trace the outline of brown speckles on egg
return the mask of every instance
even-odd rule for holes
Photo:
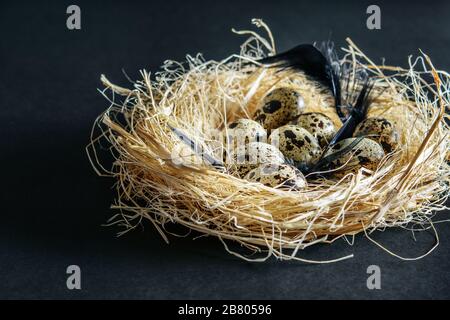
[[[364,136],[377,142],[381,144],[385,152],[389,153],[393,151],[398,147],[399,141],[399,135],[397,130],[392,123],[388,120],[384,118],[375,117],[371,117],[366,119],[359,124],[356,129],[354,133],[354,137]]]
[[[375,170],[385,154],[381,145],[371,139],[363,138],[351,151],[340,156],[332,162],[332,169],[339,169],[341,175],[350,172],[357,172],[362,167],[371,170]],[[343,149],[352,143],[357,138],[348,138],[339,142],[327,152],[326,156]],[[345,167],[340,168],[341,166]]]
[[[304,137],[299,138],[297,134],[292,130],[285,130],[285,131],[281,133],[285,136],[287,144],[287,148],[289,151],[293,150],[294,147],[298,148],[302,148],[305,144],[307,137],[303,138]]]
[[[290,188],[299,189],[304,188],[307,184],[306,180],[302,173],[296,168],[290,165],[286,164],[275,164],[268,163],[260,165],[248,173],[245,177],[246,180],[252,181],[259,182],[271,187],[286,187]]]
[[[258,113],[258,111],[255,115],[255,121],[257,121],[259,123],[265,123],[267,117],[265,113],[260,113],[262,112]]]
[[[273,90],[266,95],[262,100],[261,105],[255,113],[254,118],[257,121],[267,130],[271,130],[279,127],[285,124],[302,112],[304,108],[304,103],[303,99],[299,93],[291,88],[282,87]]]
[[[263,127],[257,122],[251,119],[241,118],[228,125],[228,130],[226,130],[226,140],[229,150],[232,150],[246,144],[253,142],[266,142],[267,134]]]
[[[359,163],[363,165],[363,166],[371,163],[371,161],[370,157],[367,157],[359,155],[357,156],[356,156],[358,160]]]
[[[336,133],[336,129],[331,119],[322,113],[314,112],[309,113],[305,113],[300,115],[295,119],[291,121],[291,124],[297,125],[305,129],[313,135],[320,143],[321,147],[325,147],[333,137]]]
[[[273,131],[269,138],[269,142],[273,145],[278,147],[285,157],[293,160],[307,164],[310,164],[314,162],[319,158],[322,151],[317,140],[306,130],[296,125],[285,125]]]
[[[284,157],[282,153],[275,147],[269,144],[260,142],[252,142],[250,144],[238,147],[232,154],[231,157],[232,164],[236,166],[237,173],[242,177],[248,173],[251,170],[264,163],[280,164],[284,163]]]
[[[265,113],[272,114],[279,110],[282,106],[282,105],[281,101],[277,100],[272,100],[268,102],[263,106],[263,110]]]
[[[306,134],[304,138],[306,142],[310,144],[311,142],[311,138],[307,135]]]

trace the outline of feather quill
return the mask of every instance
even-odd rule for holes
[[[196,142],[179,129],[170,126],[170,128],[178,138],[190,147],[194,152],[211,165],[215,168],[218,169],[224,169],[224,166],[222,162],[216,159],[211,155],[205,152],[204,148],[200,147]]]
[[[338,142],[344,139],[352,137],[355,130],[359,123],[363,121],[366,118],[369,107],[372,101],[370,98],[370,94],[373,88],[373,83],[370,79],[366,78],[363,82],[361,90],[356,96],[355,102],[350,104],[350,113],[343,125],[334,136],[330,141],[329,146],[332,146]]]

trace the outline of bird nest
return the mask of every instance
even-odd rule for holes
[[[339,177],[325,176],[308,182],[308,186],[300,190],[291,190],[269,187],[257,182],[250,182],[231,174],[226,165],[224,170],[217,170],[181,141],[174,128],[193,138],[205,153],[220,156],[226,147],[218,134],[234,119],[251,118],[262,98],[271,89],[278,86],[292,87],[303,95],[306,111],[320,112],[330,117],[338,128],[342,125],[334,107],[333,98],[322,86],[299,72],[276,70],[260,66],[255,60],[276,53],[274,41],[269,29],[261,20],[253,20],[267,34],[266,38],[253,31],[232,31],[248,36],[239,53],[220,61],[205,60],[202,55],[188,56],[184,62],[166,61],[159,72],[152,76],[144,70],[141,78],[130,90],[113,84],[103,75],[101,79],[106,88],[102,92],[111,102],[110,106],[96,121],[88,148],[89,157],[98,174],[115,177],[117,198],[112,208],[119,210],[109,223],[125,226],[124,232],[131,230],[145,220],[150,220],[163,238],[167,241],[166,223],[177,223],[204,234],[218,237],[230,253],[249,260],[262,261],[272,256],[311,262],[327,262],[340,260],[351,256],[323,261],[312,261],[301,258],[299,250],[316,243],[329,243],[346,236],[364,232],[369,238],[372,231],[388,227],[416,225],[423,229],[434,228],[431,219],[437,211],[444,209],[449,190],[450,170],[448,159],[450,141],[447,109],[450,98],[449,74],[435,69],[427,56],[423,54],[415,59],[409,58],[409,69],[375,64],[348,38],[342,61],[355,71],[364,69],[375,79],[374,92],[380,92],[373,99],[368,116],[381,116],[393,122],[399,130],[400,147],[385,156],[374,171],[362,169]],[[114,159],[111,169],[102,164],[99,146],[106,145]],[[231,239],[245,247],[233,252],[226,243]],[[260,252],[256,257],[247,255],[245,249],[251,253]]]

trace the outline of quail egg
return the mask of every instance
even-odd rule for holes
[[[331,168],[336,169],[340,168],[341,173],[356,172],[362,167],[374,171],[385,154],[380,144],[368,138],[362,138],[351,151],[345,153],[331,161]],[[343,149],[348,146],[358,138],[347,138],[337,143],[328,150],[325,156],[328,156]]]
[[[318,141],[321,147],[326,147],[336,133],[336,129],[331,119],[327,116],[321,113],[317,112],[311,112],[309,113],[304,113],[300,115],[295,119],[291,121],[291,124],[297,125],[305,129],[311,133]]]
[[[246,180],[251,181],[259,182],[267,186],[274,187],[278,186],[282,186],[296,189],[300,189],[306,187],[307,183],[305,178],[302,173],[298,169],[291,165],[287,164],[277,164],[267,163],[260,165],[256,168],[250,171],[245,177]]]
[[[355,130],[354,137],[363,136],[368,136],[367,138],[371,139],[380,143],[386,153],[390,153],[396,149],[399,143],[399,135],[397,130],[391,121],[383,118],[372,117],[366,119],[359,124]]]
[[[300,114],[304,109],[304,101],[301,95],[296,91],[290,88],[282,87],[273,90],[266,95],[262,101],[261,106],[255,113],[254,118],[257,122],[261,123],[263,127],[267,130],[275,129],[287,123],[292,119]]]
[[[253,142],[266,142],[267,134],[265,130],[260,123],[250,119],[242,118],[235,121],[228,125],[228,129],[226,131],[228,144],[233,148]]]
[[[239,146],[231,155],[231,159],[232,163],[236,165],[236,170],[240,177],[244,176],[251,170],[264,163],[281,164],[285,162],[284,157],[280,150],[273,146],[267,143],[259,142],[252,142],[247,145]]]
[[[313,164],[320,157],[322,150],[316,138],[305,129],[295,125],[285,125],[273,131],[269,138],[269,143],[278,147],[285,157],[291,160],[308,165]]]

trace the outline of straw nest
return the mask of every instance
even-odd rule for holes
[[[274,41],[267,26],[260,19],[252,21],[267,34],[266,38],[253,31],[232,31],[248,36],[239,53],[220,61],[205,60],[202,55],[190,56],[183,62],[167,61],[153,78],[145,70],[132,89],[115,86],[102,75],[101,79],[106,88],[102,91],[112,105],[97,119],[87,151],[98,174],[116,178],[117,199],[112,207],[120,211],[109,222],[125,226],[124,232],[134,228],[144,220],[149,219],[167,242],[165,226],[168,222],[174,222],[208,235],[217,236],[229,252],[247,260],[262,261],[271,256],[313,262],[327,262],[340,260],[351,256],[323,261],[311,261],[300,258],[299,250],[316,243],[331,242],[339,238],[363,232],[368,236],[372,231],[396,226],[434,229],[431,219],[436,211],[444,209],[449,190],[450,168],[448,163],[450,142],[447,109],[450,101],[450,75],[434,68],[429,58],[424,53],[415,59],[409,58],[409,68],[376,65],[348,38],[342,62],[350,65],[353,70],[365,69],[376,79],[375,90],[377,94],[369,112],[369,116],[381,116],[394,122],[400,130],[401,147],[384,158],[373,173],[363,169],[339,178],[325,178],[309,182],[308,187],[299,191],[288,191],[249,182],[207,165],[171,131],[170,127],[178,128],[192,137],[205,150],[220,157],[225,147],[217,132],[236,118],[251,117],[265,93],[276,86],[290,86],[299,91],[303,97],[308,111],[319,111],[329,116],[337,127],[341,125],[333,106],[333,98],[319,85],[301,74],[288,71],[277,72],[248,62],[276,52]],[[107,140],[107,149],[115,158],[111,169],[100,163],[99,149]],[[252,253],[259,252],[260,256],[250,258],[245,252],[231,252],[226,243],[229,239],[241,244]]]

